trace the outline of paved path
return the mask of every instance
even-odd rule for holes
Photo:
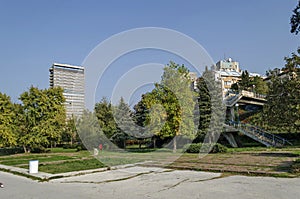
[[[49,182],[39,182],[35,181],[8,173],[0,172],[0,181],[5,183],[5,188],[0,189],[0,199],[59,199],[61,198],[66,199],[70,198],[74,199],[97,198],[121,199],[126,198],[136,199],[145,198],[155,198],[159,199],[166,198],[178,199],[201,198],[205,199],[248,198],[267,198],[274,199],[281,198],[298,199],[300,195],[300,178],[285,178],[257,177],[237,176],[223,177],[218,173],[173,170],[157,168],[134,166],[136,167],[123,168],[115,170],[99,172],[96,173],[57,179]]]

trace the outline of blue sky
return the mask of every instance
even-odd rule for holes
[[[254,0],[250,1],[236,0],[187,0],[183,1],[173,0],[153,0],[103,1],[55,0],[49,1],[41,0],[32,1],[0,0],[0,21],[1,27],[0,36],[0,92],[10,95],[13,101],[17,101],[18,96],[32,85],[41,88],[49,88],[49,68],[53,62],[57,62],[81,65],[85,58],[99,43],[113,35],[132,28],[149,27],[160,27],[173,29],[189,36],[201,44],[216,62],[225,57],[231,57],[239,62],[242,69],[264,74],[266,70],[284,66],[284,56],[288,56],[297,49],[300,43],[300,37],[290,34],[289,19],[298,0]],[[165,64],[173,57],[164,52],[160,57],[158,51],[154,57],[143,60],[139,57],[139,63],[153,61]],[[107,91],[97,91],[104,95]],[[125,61],[118,64],[123,65],[129,61]],[[133,55],[126,59],[135,59]]]

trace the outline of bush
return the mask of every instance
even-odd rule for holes
[[[300,173],[300,159],[297,159],[297,161],[296,159],[291,167],[291,171],[294,173]]]
[[[65,144],[61,147],[64,149],[76,149],[78,146],[78,144],[71,144],[73,145],[69,144]]]
[[[16,147],[12,148],[0,148],[0,155],[9,155],[13,154],[24,153],[24,151],[23,147]]]
[[[202,151],[208,151],[212,144],[204,143],[191,143],[193,144],[188,144],[184,146],[183,150],[187,152],[188,153],[199,153],[202,147]],[[227,152],[227,147],[224,146],[218,143],[214,144],[209,153],[222,153]]]
[[[77,150],[75,151],[79,151],[86,150],[88,149],[84,146],[85,145],[81,143],[77,145],[76,148]]]
[[[51,152],[51,150],[42,146],[38,146],[40,147],[34,147],[31,151],[31,153],[47,153]]]

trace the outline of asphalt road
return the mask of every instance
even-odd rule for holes
[[[261,177],[234,176],[222,177],[221,174],[204,172],[170,170],[155,168],[135,167],[127,168],[96,173],[59,179],[53,180],[49,182],[38,182],[19,176],[8,173],[0,172],[0,182],[3,182],[5,187],[0,189],[0,199],[65,199],[70,198],[74,199],[97,198],[119,199],[128,198],[132,199],[151,198],[164,199],[162,198],[183,199],[197,198],[210,199],[243,198],[248,199],[259,198],[257,199],[266,198],[275,199],[279,198],[290,199],[296,199],[300,198],[300,178],[283,178]]]

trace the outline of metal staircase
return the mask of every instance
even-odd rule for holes
[[[226,106],[229,107],[233,107],[237,102],[242,101],[244,102],[242,103],[247,103],[251,104],[262,105],[264,104],[266,100],[266,96],[261,94],[256,93],[248,91],[243,90],[238,93],[231,93],[226,97],[225,97],[224,101]],[[249,100],[242,100],[243,97],[247,98]]]
[[[256,126],[248,124],[243,123],[239,123],[231,121],[229,122],[226,123],[226,124],[236,129],[240,132],[249,137],[263,144],[268,147],[282,147],[287,144],[293,145],[290,142],[283,138],[279,136],[269,133],[262,129]]]
[[[240,92],[239,94],[229,97],[225,99],[225,104],[227,107],[231,107],[235,105],[243,96]]]

